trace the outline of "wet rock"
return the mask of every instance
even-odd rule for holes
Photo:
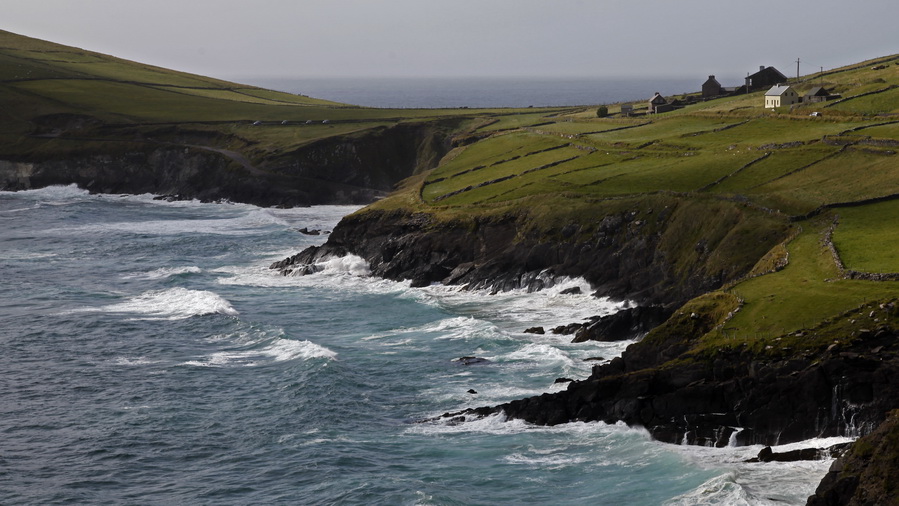
[[[865,504],[878,505],[896,504],[897,488],[899,481],[899,468],[896,464],[899,459],[899,410],[891,412],[887,418],[874,432],[859,439],[840,457],[833,464],[818,486],[814,495],[808,498],[807,506],[829,506],[849,504]]]
[[[532,327],[525,330],[524,333],[535,334],[541,335],[545,334],[545,329],[542,327],[538,326],[536,327]]]
[[[770,446],[763,448],[756,457],[745,461],[746,463],[765,462],[785,462],[808,461],[818,460],[841,455],[847,450],[851,443],[844,443],[825,448],[805,448],[783,452],[774,452]]]
[[[483,365],[492,363],[490,360],[478,357],[470,356],[466,356],[453,360],[453,361],[461,365],[469,366],[470,365]]]
[[[309,229],[306,227],[302,227],[304,228],[297,229],[297,231],[305,235],[317,236],[322,234],[322,231],[317,229]]]
[[[665,321],[672,312],[660,306],[640,306],[621,310],[614,314],[602,317],[590,324],[583,326],[577,331],[573,342],[577,343],[588,341],[618,341],[638,338]]]

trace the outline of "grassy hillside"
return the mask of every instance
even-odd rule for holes
[[[273,153],[290,151],[322,139],[373,130],[406,122],[418,122],[450,117],[469,118],[485,116],[493,121],[510,115],[517,118],[520,111],[451,109],[431,110],[399,110],[364,108],[224,81],[165,69],[0,31],[0,157],[11,158],[62,157],[98,149],[96,142],[169,142],[196,144],[237,151],[258,166]]]
[[[611,203],[634,210],[635,223],[652,223],[645,209],[651,195],[669,195],[696,202],[695,230],[721,227],[721,215],[708,202],[739,203],[746,209],[772,217],[760,227],[787,226],[793,230],[791,238],[760,259],[753,276],[707,296],[721,306],[721,324],[705,336],[693,336],[696,351],[748,346],[767,352],[830,345],[831,337],[807,330],[835,324],[842,315],[868,304],[899,299],[899,282],[852,279],[840,270],[826,242],[832,233],[834,248],[847,269],[867,273],[899,273],[896,250],[899,231],[899,154],[899,55],[809,76],[791,84],[802,93],[822,84],[843,99],[771,110],[763,109],[763,91],[697,103],[669,113],[623,117],[612,104],[610,117],[597,118],[593,109],[557,114],[534,113],[485,124],[476,131],[484,138],[449,154],[435,170],[407,184],[405,192],[377,204],[375,208],[413,208],[449,220],[462,216],[526,212],[537,222],[600,221]],[[848,335],[878,323],[868,318],[846,323]],[[747,250],[766,230],[758,229],[735,241]],[[704,259],[724,265],[741,255],[735,248],[728,258]],[[698,246],[687,241],[665,253],[677,257],[677,249]]]

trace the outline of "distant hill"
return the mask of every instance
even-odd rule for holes
[[[159,68],[110,56],[0,31],[0,188],[15,189],[73,182],[99,192],[154,192],[191,198],[240,200],[268,205],[300,205],[330,202],[368,203],[390,191],[398,180],[427,167],[444,153],[447,133],[472,115],[470,110],[410,111],[367,109]],[[355,154],[333,146],[354,146]]]

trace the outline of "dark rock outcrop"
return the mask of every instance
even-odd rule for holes
[[[492,363],[490,360],[480,357],[466,356],[453,360],[453,362],[463,365],[467,366],[472,365],[484,365]]]
[[[815,494],[808,499],[807,506],[828,506],[895,505],[899,504],[899,411],[892,411],[884,422],[873,432],[855,442],[846,454],[835,461],[817,488]]]
[[[748,463],[765,462],[790,462],[814,460],[821,460],[827,458],[831,458],[842,455],[851,445],[851,443],[842,443],[825,448],[804,448],[782,452],[774,452],[770,446],[767,446],[760,451],[757,457],[747,460]]]
[[[872,430],[899,401],[899,383],[893,380],[899,373],[899,344],[894,329],[880,329],[845,345],[812,355],[793,358],[785,355],[764,357],[751,350],[722,350],[712,358],[683,357],[677,349],[641,342],[630,346],[622,356],[595,368],[588,379],[571,383],[566,390],[471,411],[478,415],[498,412],[538,424],[551,425],[573,421],[623,421],[631,425],[646,427],[655,438],[665,442],[723,446],[733,440],[739,444],[780,444],[818,437],[864,434]],[[672,364],[668,354],[682,357]]]
[[[665,321],[671,315],[672,311],[660,306],[640,306],[631,308],[625,308],[613,314],[597,318],[590,323],[584,324],[578,329],[572,342],[576,343],[590,341],[601,341],[606,342],[627,340],[639,338]]]
[[[536,223],[526,211],[494,215],[442,220],[431,214],[401,210],[370,210],[343,218],[324,246],[313,247],[273,265],[277,270],[292,271],[300,266],[351,253],[368,260],[374,275],[397,280],[411,280],[414,287],[435,283],[454,284],[495,291],[515,289],[539,290],[551,286],[561,277],[583,277],[603,295],[619,299],[631,299],[642,305],[659,304],[674,307],[698,295],[746,274],[759,258],[786,235],[789,224],[773,225],[770,233],[746,242],[738,231],[758,219],[761,213],[732,204],[713,202],[702,204],[728,217],[713,226],[695,227],[693,203],[682,205],[677,197],[650,197],[665,210],[650,215],[654,221],[651,228],[644,220],[634,220],[634,211],[614,211],[589,223],[560,227]],[[719,264],[705,261],[710,257],[730,259]],[[688,239],[682,234],[685,226],[691,230]],[[633,205],[649,205],[645,199]],[[763,216],[775,223],[779,218]]]
[[[132,141],[117,141],[101,126],[96,131],[78,132],[83,137],[65,140],[74,147],[56,154],[28,155],[0,155],[0,190],[16,191],[55,185],[75,184],[94,193],[152,193],[206,201],[226,200],[266,206],[302,206],[320,204],[368,204],[388,194],[399,181],[434,165],[451,147],[449,138],[457,119],[439,123],[403,124],[371,130],[358,134],[332,137],[299,148],[291,152],[259,155],[253,165],[238,153],[215,147],[218,138],[197,139],[181,131],[163,132],[166,141],[143,138]],[[78,150],[81,141],[92,149]],[[196,142],[209,142],[205,147]]]

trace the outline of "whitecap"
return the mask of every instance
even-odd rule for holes
[[[49,253],[31,252],[23,250],[10,250],[4,252],[3,255],[6,260],[14,261],[25,260],[36,260],[57,257],[58,253]]]
[[[282,362],[294,360],[307,360],[320,358],[336,359],[337,353],[325,347],[306,340],[296,340],[279,338],[260,348],[252,347],[215,352],[200,359],[185,362],[184,365],[207,367],[223,367],[234,366],[249,367],[263,365],[275,362]]]
[[[77,310],[72,312],[83,312],[96,311],[112,313],[130,313],[141,316],[137,319],[156,320],[175,320],[210,314],[221,314],[235,317],[238,313],[229,302],[214,292],[207,291],[193,290],[178,287],[164,290],[146,292],[123,302],[102,307]]]
[[[151,280],[162,279],[185,274],[197,274],[202,272],[202,268],[195,266],[185,266],[181,267],[170,267],[160,268],[146,273],[125,275],[122,279],[142,279]]]
[[[702,485],[691,491],[674,498],[664,503],[667,506],[704,506],[711,505],[734,506],[763,504],[754,498],[737,482],[735,473],[729,472],[706,481]]]
[[[82,200],[86,197],[90,197],[90,192],[78,187],[75,183],[68,185],[55,185],[37,189],[24,190],[13,192],[2,192],[4,195],[31,200],[40,200],[49,203],[61,203],[65,201],[76,200]]]
[[[120,366],[135,366],[152,365],[158,362],[144,357],[118,357],[111,361],[113,365]]]
[[[503,460],[507,463],[515,465],[522,465],[536,469],[553,469],[551,470],[562,469],[575,465],[581,464],[588,461],[588,457],[582,456],[558,455],[547,455],[531,456],[520,453],[514,453],[504,457]]]
[[[566,352],[556,347],[547,344],[535,343],[528,343],[518,349],[502,355],[484,357],[497,362],[535,362],[556,364],[566,366],[573,366],[574,363]]]

